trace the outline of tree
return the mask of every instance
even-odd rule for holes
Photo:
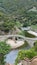
[[[2,30],[5,32],[9,32],[11,29],[12,31],[12,29],[14,26],[14,21],[6,21],[8,22],[4,22],[2,26]]]

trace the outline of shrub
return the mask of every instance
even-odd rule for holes
[[[37,56],[37,52],[34,51],[34,49],[29,49],[31,50],[25,50],[19,51],[17,58],[15,62],[15,65],[18,65],[16,64],[20,61],[18,60],[22,60],[26,57],[30,59],[31,59],[35,56]]]
[[[5,43],[7,42],[0,42],[0,65],[5,65],[4,58],[4,57],[8,52],[9,54],[9,52],[11,48],[10,46]]]

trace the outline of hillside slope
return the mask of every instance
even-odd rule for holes
[[[37,6],[37,0],[0,0],[0,11],[4,11],[2,12],[13,14],[21,12],[21,9],[22,11],[27,9],[33,6]]]

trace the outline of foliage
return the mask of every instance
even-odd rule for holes
[[[3,30],[6,32],[9,32],[10,29],[11,31],[14,26],[14,22],[6,21],[8,22],[4,22],[2,26],[3,26]]]
[[[15,61],[15,65],[17,65],[17,63],[21,60],[22,60],[27,57],[27,58],[31,59],[35,56],[37,56],[37,40],[34,44],[34,47],[30,48],[32,49],[27,50],[23,50],[19,51],[18,55]]]
[[[24,35],[23,36],[25,35],[24,32],[24,31],[20,30],[22,31],[17,33],[20,35]]]
[[[4,10],[5,14],[7,11],[7,13],[16,14],[18,13],[21,14],[19,13],[24,11],[23,10],[27,9],[33,6],[33,5],[37,6],[37,0],[33,1],[35,0],[30,1],[32,0],[25,0],[27,1],[23,0],[24,1],[20,0],[2,0],[4,1],[0,0],[1,5],[1,9]],[[20,11],[20,10],[21,10],[22,11]]]
[[[15,23],[15,24],[19,29],[21,27],[21,23],[17,20]]]
[[[34,57],[35,56],[37,56],[37,52],[36,52],[32,49],[28,50],[25,50],[19,51],[17,58],[15,62],[15,65],[17,65],[17,63],[21,60],[22,60],[26,57],[30,59]]]
[[[21,25],[24,27],[25,27],[37,24],[37,12],[28,12],[28,10],[24,9],[26,10],[22,9],[24,11],[20,14],[19,15],[20,11],[18,14],[17,12],[15,16],[15,14],[11,14],[10,16],[10,14],[8,15],[4,14],[6,13],[0,12],[0,30],[2,30],[6,32],[10,32],[8,31],[13,30],[11,29],[15,27],[13,26],[17,26],[18,28],[22,26]]]
[[[25,21],[23,25],[23,27],[25,27],[29,26],[29,22],[27,21]]]
[[[7,42],[0,42],[0,64],[3,65],[5,64],[4,60],[5,54],[6,56],[7,52],[8,54],[11,48],[10,46],[5,43]]]

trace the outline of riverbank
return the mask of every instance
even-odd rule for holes
[[[23,45],[24,45],[24,41],[20,40],[22,41],[16,40],[18,41],[14,41],[10,39],[9,39],[5,42],[10,45],[12,49],[15,49]]]

